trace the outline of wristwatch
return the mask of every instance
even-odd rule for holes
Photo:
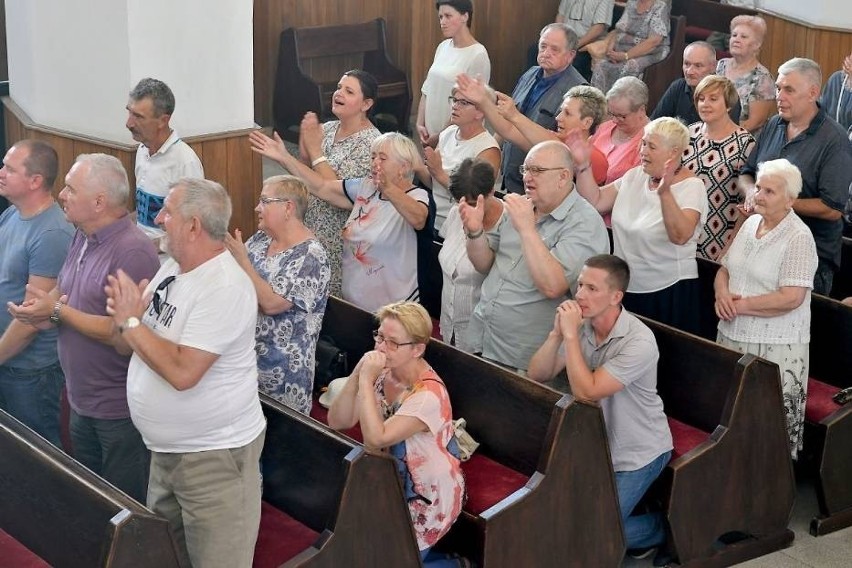
[[[49,320],[52,324],[56,325],[60,325],[60,312],[64,304],[60,301],[56,301],[54,305],[52,314],[49,316]]]
[[[119,325],[119,332],[123,333],[128,330],[133,329],[142,324],[139,318],[134,316],[127,318],[124,323]]]

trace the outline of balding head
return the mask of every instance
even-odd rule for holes
[[[705,77],[715,73],[716,69],[716,52],[712,45],[704,41],[699,41],[692,43],[685,48],[683,56],[683,72],[684,78],[689,86],[693,88]]]

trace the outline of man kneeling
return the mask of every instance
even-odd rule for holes
[[[565,368],[572,394],[578,399],[599,402],[603,411],[610,447],[627,547],[632,553],[650,551],[665,543],[665,527],[660,512],[631,515],[634,508],[669,461],[673,445],[662,402],[656,390],[659,353],[653,332],[635,316],[624,309],[621,302],[629,281],[629,267],[622,259],[611,255],[597,255],[586,260],[579,276],[575,300],[564,301],[557,309],[553,329],[530,362],[527,376],[536,381],[549,381]]]

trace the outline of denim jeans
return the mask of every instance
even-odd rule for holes
[[[637,549],[658,546],[664,543],[666,539],[665,527],[662,514],[658,512],[633,515],[631,513],[651,485],[655,481],[669,461],[671,453],[670,451],[659,456],[647,465],[635,471],[616,472],[615,476],[621,514],[624,530],[627,549]]]
[[[440,553],[429,548],[420,551],[421,560],[424,568],[459,568],[460,563],[457,559],[453,558],[446,554]]]
[[[62,449],[60,434],[60,398],[64,383],[64,375],[58,362],[49,366],[37,369],[24,369],[0,365],[0,407],[42,436],[58,448]]]

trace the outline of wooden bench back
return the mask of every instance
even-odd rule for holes
[[[52,566],[133,567],[149,567],[153,568],[178,566],[176,550],[168,528],[167,521],[132,499],[50,444],[5,412],[0,413],[0,527]]]
[[[302,59],[342,55],[375,51],[385,51],[385,39],[377,19],[364,23],[343,25],[296,28],[291,28],[295,36],[295,43],[297,51],[297,58]]]
[[[731,20],[735,17],[741,15],[757,15],[756,10],[722,4],[717,0],[671,0],[671,15],[681,15],[685,17],[687,26],[698,26],[710,30],[729,34]]]
[[[811,334],[809,368],[809,375],[823,382],[843,388],[852,386],[852,308],[837,301],[817,294],[811,294]]]

